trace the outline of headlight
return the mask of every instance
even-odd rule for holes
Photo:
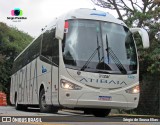
[[[63,79],[61,79],[61,86],[63,89],[76,90],[81,90],[83,88],[73,83]]]
[[[137,85],[131,88],[126,90],[126,92],[132,94],[136,94],[140,92],[139,85]]]

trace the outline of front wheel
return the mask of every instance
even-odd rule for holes
[[[47,105],[46,102],[45,90],[43,88],[40,92],[39,101],[40,112],[45,113],[57,113],[58,112],[58,108],[51,105]]]
[[[94,109],[92,112],[95,117],[104,117],[108,116],[111,110],[112,109]]]

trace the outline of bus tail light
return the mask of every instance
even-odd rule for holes
[[[140,90],[139,85],[137,85],[131,88],[126,90],[126,92],[132,94],[136,94],[140,92]]]
[[[69,22],[67,21],[66,20],[64,28],[67,29],[69,28]]]
[[[63,89],[76,90],[81,90],[83,88],[73,83],[63,79],[61,81],[61,86]]]

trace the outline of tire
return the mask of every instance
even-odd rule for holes
[[[58,112],[58,108],[51,105],[47,105],[46,103],[45,96],[45,92],[43,88],[40,92],[39,101],[40,112],[45,113],[57,113]]]
[[[22,108],[20,104],[18,104],[18,100],[16,95],[15,98],[15,109],[17,110],[21,110]]]
[[[85,109],[84,112],[84,114],[92,114],[92,111],[88,109]]]
[[[15,100],[15,109],[17,110],[21,110],[25,111],[29,108],[25,105],[18,104],[18,100],[16,95]]]
[[[24,111],[27,111],[28,109],[27,105],[21,105],[21,109]]]
[[[104,117],[108,116],[111,110],[112,109],[94,109],[93,111],[92,109],[92,114],[96,117]]]

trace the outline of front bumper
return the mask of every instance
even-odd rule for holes
[[[67,99],[63,101],[62,105],[66,107],[79,108],[98,108],[109,109],[107,108],[112,109],[133,109],[137,107],[139,98],[139,94],[135,94],[131,96],[132,95],[128,94],[125,96],[118,94],[109,94],[109,93],[104,95],[104,93],[94,92],[86,92],[88,93],[84,93],[77,99]],[[107,96],[111,97],[111,100],[98,100],[99,96]]]

